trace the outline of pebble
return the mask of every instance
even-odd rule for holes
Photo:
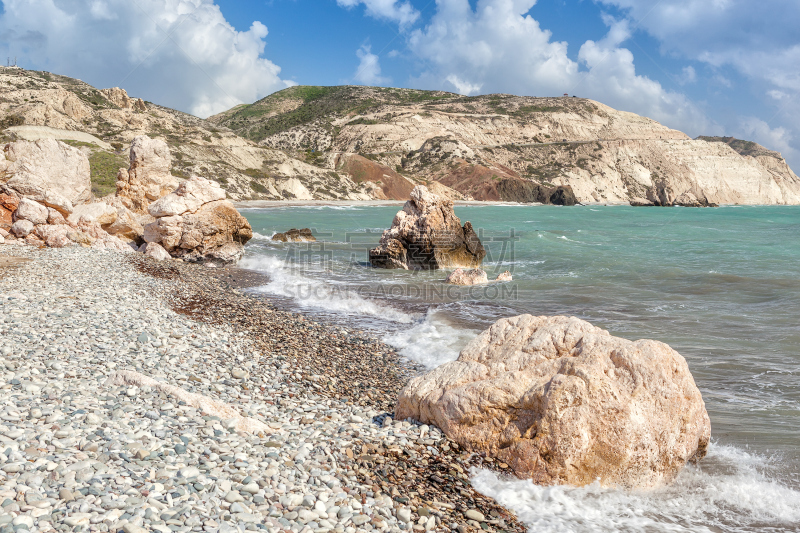
[[[465,512],[465,516],[469,519],[474,520],[478,522],[482,522],[485,521],[485,516],[480,512],[474,509],[470,509]]]

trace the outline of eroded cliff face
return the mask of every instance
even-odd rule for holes
[[[638,197],[666,206],[687,193],[708,204],[800,204],[800,181],[780,155],[748,142],[729,143],[711,138],[694,139],[647,118],[614,109],[594,101],[577,98],[537,98],[500,95],[465,97],[448,93],[362,87],[298,87],[277,93],[256,103],[210,118],[216,123],[227,126],[267,147],[289,151],[314,150],[317,160],[330,156],[329,165],[358,153],[414,182],[438,182],[465,197],[477,200],[520,201],[503,195],[503,191],[520,189],[518,181],[530,181],[546,186],[570,186],[581,203],[627,203]]]

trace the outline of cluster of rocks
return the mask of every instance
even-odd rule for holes
[[[524,203],[539,203],[547,205],[570,206],[578,205],[579,203],[571,186],[567,185],[562,185],[550,187],[545,185],[525,180],[512,178],[508,178],[501,181],[497,186],[497,190],[502,200]]]
[[[0,528],[18,533],[74,530],[144,532],[332,531],[341,533],[446,530],[523,531],[513,516],[469,487],[469,467],[483,464],[480,457],[462,451],[436,428],[394,419],[388,412],[321,394],[321,378],[291,357],[261,350],[235,323],[207,324],[173,311],[161,295],[171,295],[178,281],[139,273],[146,265],[154,265],[159,273],[191,268],[181,263],[161,263],[101,251],[73,247],[56,250],[7,249],[33,258],[0,276],[0,333],[6,341],[0,349],[0,389],[5,392],[0,412]],[[327,338],[344,333],[330,328]],[[196,275],[215,271],[192,269]]]
[[[285,232],[277,233],[272,236],[271,240],[279,242],[315,242],[316,238],[313,233],[309,228],[297,229],[293,228]]]
[[[173,257],[195,262],[226,264],[237,261],[243,253],[243,246],[252,236],[252,231],[245,218],[241,216],[216,182],[197,177],[181,183],[170,173],[171,160],[168,145],[162,140],[141,136],[133,140],[130,150],[130,168],[119,171],[116,195],[93,202],[89,161],[83,152],[56,140],[20,141],[6,145],[0,160],[0,242],[33,244],[38,246],[61,247],[77,244],[126,252],[140,251],[158,259]]]
[[[0,155],[0,239],[7,244],[29,244],[41,246],[61,247],[77,243],[82,245],[131,252],[131,247],[118,237],[106,231],[96,219],[76,213],[76,208],[92,199],[89,161],[80,150],[50,138],[36,141],[19,141],[6,145]],[[110,206],[108,210],[113,210],[116,219],[116,209]]]
[[[410,418],[439,426],[449,437],[469,450],[487,453],[509,464],[518,476],[543,484],[566,484],[582,486],[599,480],[602,485],[641,489],[656,487],[671,482],[688,461],[703,458],[710,441],[710,423],[703,399],[682,356],[663,343],[650,340],[631,341],[611,336],[608,332],[573,317],[538,317],[524,315],[498,321],[464,348],[456,361],[446,363],[425,375],[413,378],[401,393],[396,410],[397,419]]]
[[[718,207],[718,204],[709,201],[706,196],[701,194],[698,197],[693,191],[685,191],[677,196],[670,187],[662,185],[648,190],[647,198],[637,197],[632,198],[629,202],[631,206],[640,207],[656,206],[667,207],[677,206],[686,207]]]
[[[444,282],[449,284],[465,286],[484,284],[489,282],[487,273],[482,269],[464,269],[458,268],[448,275]],[[502,282],[512,281],[512,275],[508,270],[496,276],[498,277],[493,281]]]
[[[429,270],[443,268],[475,268],[481,265],[486,252],[471,224],[467,221],[462,227],[460,219],[454,213],[452,200],[431,193],[425,186],[419,185],[412,190],[410,199],[395,216],[391,228],[383,232],[378,246],[369,252],[370,263],[375,267],[414,270]]]

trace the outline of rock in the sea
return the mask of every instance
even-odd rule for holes
[[[561,186],[550,187],[530,181],[517,178],[507,178],[498,183],[497,188],[497,192],[501,200],[524,203],[537,203],[567,206],[573,206],[579,203],[571,186]]]
[[[445,283],[457,285],[468,286],[488,283],[487,273],[481,269],[466,269],[457,268],[445,279]]]
[[[672,481],[687,461],[703,458],[710,440],[710,422],[703,400],[683,357],[664,343],[650,340],[631,341],[611,336],[608,332],[574,317],[538,317],[523,315],[498,321],[464,348],[458,359],[410,381],[400,394],[395,419],[411,418],[440,427],[449,437],[471,451],[488,453],[511,465],[517,475],[541,484],[568,484],[580,486],[599,480],[602,485],[635,488],[655,487]]]
[[[66,215],[71,213],[73,206],[83,204],[92,198],[89,160],[82,151],[54,139],[42,139],[35,141],[19,141],[6,145],[3,153],[0,157],[0,176],[4,176],[5,185],[20,195],[54,208]]]
[[[505,282],[512,281],[513,279],[512,274],[508,271],[504,271],[503,273],[499,274],[495,281],[500,282]]]
[[[125,207],[136,213],[145,213],[150,203],[174,191],[178,185],[178,179],[170,174],[171,156],[167,143],[161,139],[152,139],[147,136],[139,136],[133,139],[130,149],[130,166],[128,170],[120,169],[116,185],[117,189],[116,196],[122,200]]]
[[[285,242],[315,242],[316,239],[309,228],[297,229],[294,228],[282,233],[277,233],[270,239],[274,241]]]
[[[397,268],[419,270],[445,268],[478,268],[486,254],[485,249],[468,221],[462,226],[460,220],[454,213],[452,200],[446,199],[430,193],[426,187],[420,185],[415,187],[411,193],[411,198],[395,216],[391,228],[383,232],[379,245],[368,253],[372,266],[383,268]]]
[[[22,198],[19,203],[16,213],[16,218],[19,220],[27,220],[33,223],[34,225],[47,224],[48,214],[48,210],[44,205],[26,198]]]

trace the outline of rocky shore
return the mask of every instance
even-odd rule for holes
[[[76,247],[53,249],[0,245],[0,360],[2,372],[0,424],[0,532],[79,531],[171,532],[251,530],[321,532],[460,530],[523,531],[511,514],[471,488],[468,469],[484,466],[505,472],[507,465],[462,450],[435,428],[393,420],[391,414],[400,388],[416,373],[390,348],[362,334],[317,323],[301,315],[281,311],[237,288],[248,284],[247,273],[236,269],[210,269],[177,261],[159,261],[140,255]]]

